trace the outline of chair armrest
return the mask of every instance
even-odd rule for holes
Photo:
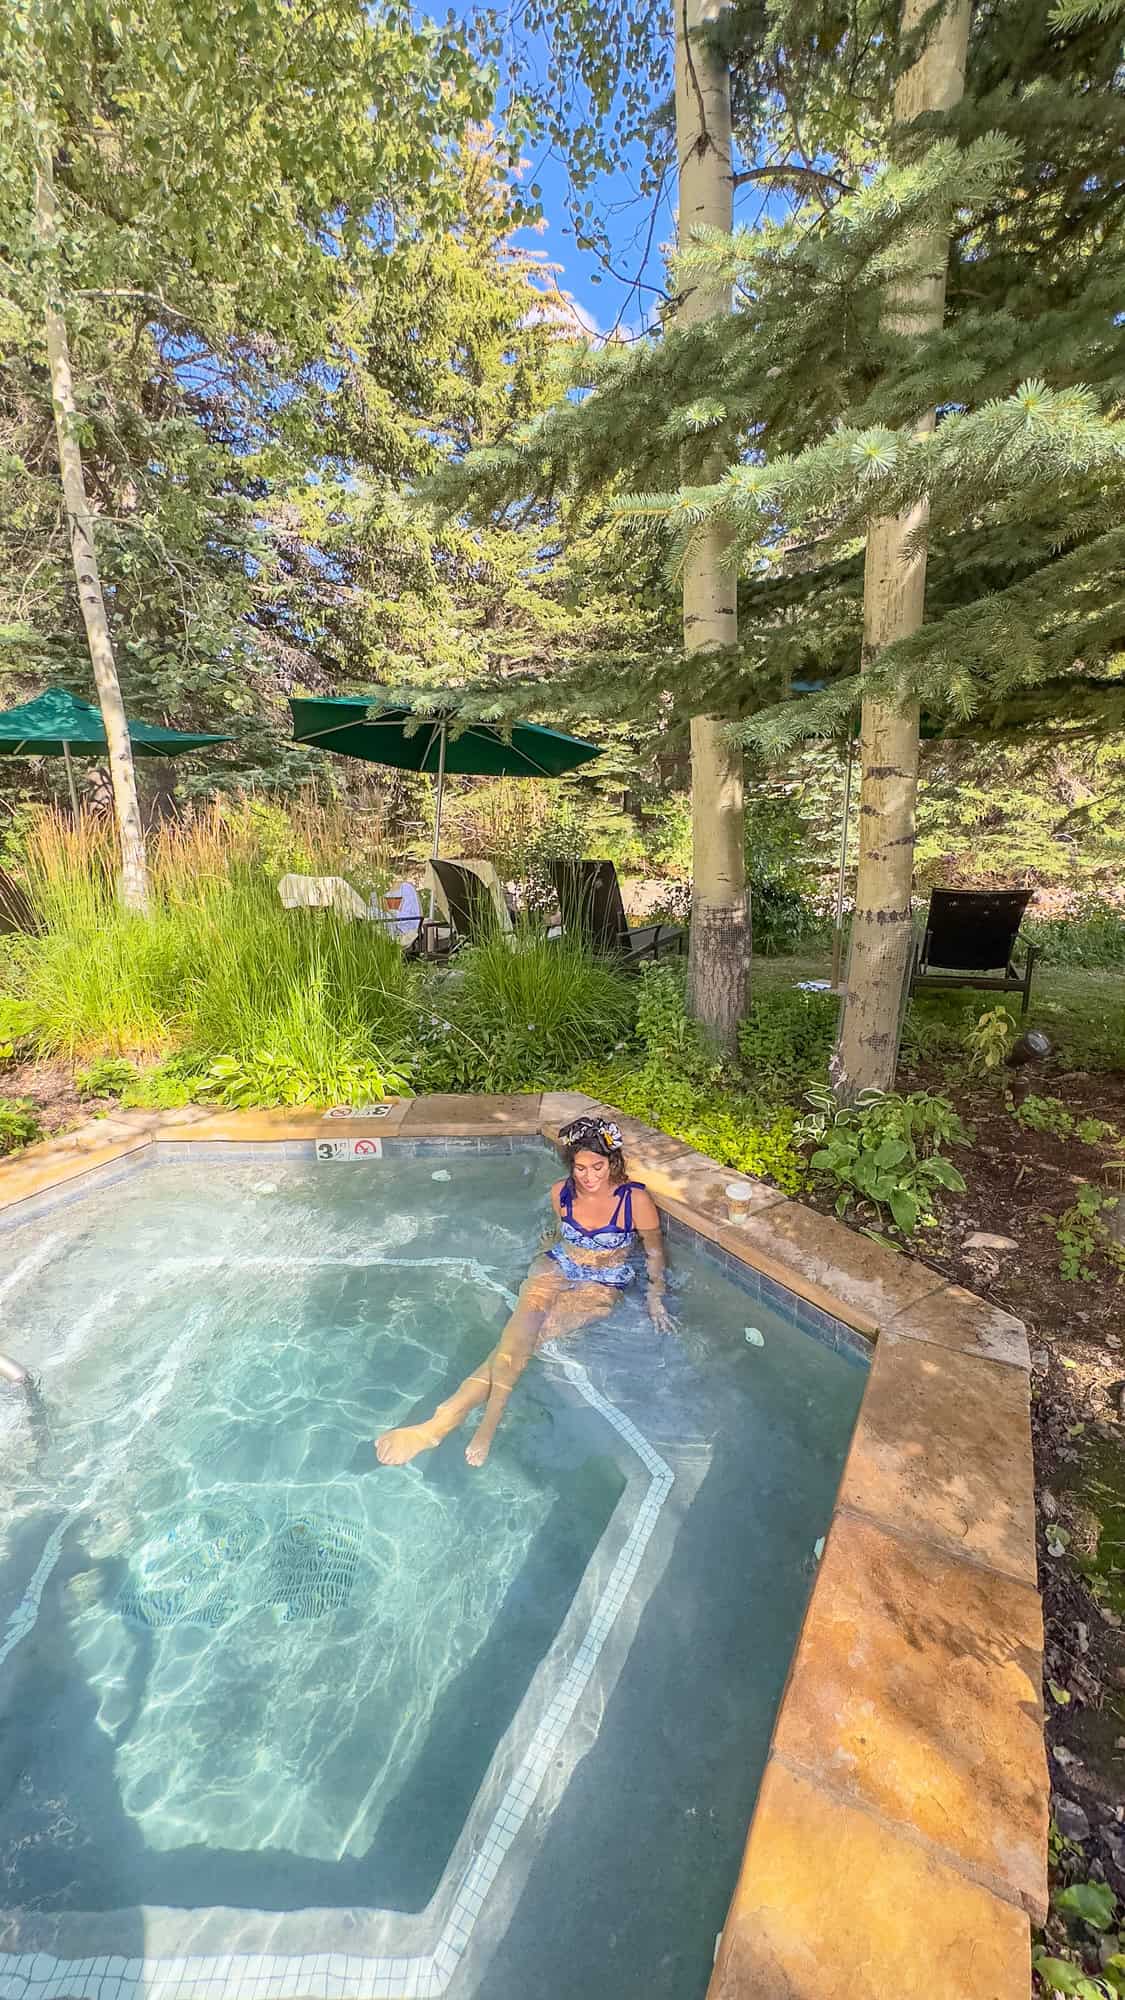
[[[656,956],[665,951],[675,950],[677,954],[682,955],[684,946],[685,932],[683,926],[663,923],[657,926],[657,935],[655,943]]]

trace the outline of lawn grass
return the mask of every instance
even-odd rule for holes
[[[1061,1065],[1068,1070],[1125,1070],[1125,972],[1052,966],[1036,968],[1030,1009],[1025,1021],[1019,1015],[1019,997],[969,987],[916,995],[907,1011],[903,1040],[903,1061],[928,1057],[938,1061],[962,1046],[966,1021],[1002,1003],[1020,1026],[1040,1028],[1049,1036]],[[830,957],[824,953],[755,959],[751,981],[752,1000],[795,986],[802,980],[826,979],[830,972]]]

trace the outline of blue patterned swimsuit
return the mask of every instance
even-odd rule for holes
[[[578,1223],[573,1217],[574,1189],[569,1178],[560,1191],[562,1244],[552,1247],[548,1254],[568,1279],[577,1282],[594,1282],[618,1289],[626,1287],[633,1281],[635,1273],[625,1254],[631,1246],[635,1232],[632,1208],[632,1193],[643,1189],[642,1183],[624,1182],[618,1188],[615,1209],[608,1223],[592,1230]],[[565,1248],[566,1243],[590,1251],[621,1251],[623,1260],[618,1264],[605,1266],[584,1265],[568,1255]]]

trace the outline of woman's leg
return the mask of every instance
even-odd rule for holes
[[[469,1464],[480,1467],[486,1460],[510,1394],[536,1348],[551,1339],[565,1338],[610,1312],[616,1300],[612,1288],[594,1283],[584,1284],[563,1279],[540,1318],[528,1344],[523,1325],[518,1328],[515,1314],[493,1358],[492,1381],[483,1418],[465,1451]],[[508,1339],[515,1328],[516,1338]]]
[[[423,1451],[432,1448],[462,1423],[472,1410],[488,1400],[496,1372],[510,1390],[535,1348],[545,1319],[568,1282],[555,1263],[544,1257],[536,1263],[522,1286],[517,1304],[495,1348],[425,1422],[389,1430],[376,1441],[376,1455],[383,1464],[405,1464]],[[515,1356],[522,1354],[524,1358],[516,1365]]]

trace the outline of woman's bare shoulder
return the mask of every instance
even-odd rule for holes
[[[633,1216],[637,1227],[644,1229],[656,1228],[660,1227],[660,1218],[655,1204],[648,1190],[641,1184],[633,1192]]]

